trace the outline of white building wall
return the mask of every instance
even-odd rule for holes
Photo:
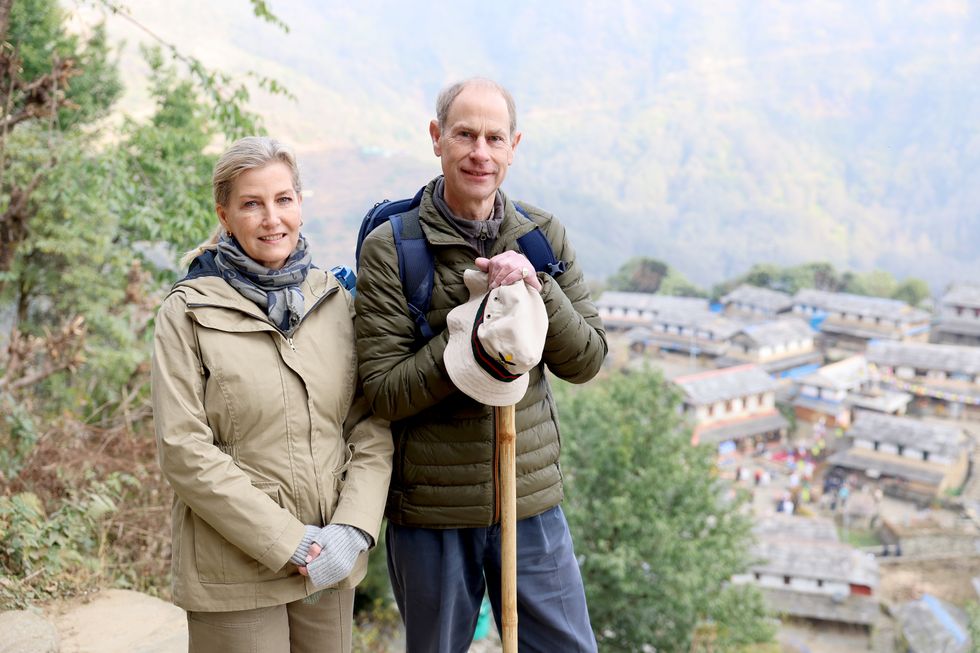
[[[800,389],[800,393],[805,396],[816,398],[819,398],[820,394],[820,389],[814,386],[806,385],[801,385]]]
[[[874,450],[874,444],[871,440],[863,439],[854,439],[854,447],[869,450]]]
[[[744,400],[743,398],[736,398],[731,401],[731,413],[734,415],[744,414],[746,412]]]
[[[845,596],[850,596],[850,586],[846,583],[829,581],[831,582],[825,582],[823,588],[824,593],[829,594],[841,594]]]
[[[834,401],[842,401],[846,396],[846,391],[825,388],[820,390],[820,397],[827,400]]]
[[[768,392],[763,394],[762,399],[762,409],[770,409],[774,408],[775,404],[774,393],[772,392]]]
[[[902,456],[908,458],[918,460],[923,460],[923,452],[922,450],[910,447],[906,447],[903,451]]]
[[[885,453],[893,454],[898,455],[898,447],[895,445],[890,443],[880,442],[879,445],[879,451]]]

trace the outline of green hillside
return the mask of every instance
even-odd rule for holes
[[[273,3],[272,8],[292,27],[288,35],[252,19],[247,2],[223,0],[209,4],[130,2],[133,14],[154,26],[154,31],[214,65],[240,71],[250,68],[281,80],[298,96],[296,102],[256,97],[252,105],[265,116],[268,129],[298,145],[314,197],[308,205],[310,231],[327,260],[347,260],[359,216],[378,198],[409,194],[439,169],[425,132],[436,92],[446,81],[476,73],[495,77],[513,89],[525,135],[506,186],[512,194],[556,212],[569,227],[587,270],[596,277],[609,274],[631,255],[662,258],[697,283],[707,284],[741,273],[758,260],[790,265],[817,258],[860,271],[880,267],[900,276],[919,275],[937,286],[950,279],[980,276],[980,129],[976,122],[980,98],[980,9],[966,1],[820,2],[733,0],[729,2],[569,2],[425,3],[302,1]],[[138,34],[115,18],[110,32],[134,40]]]

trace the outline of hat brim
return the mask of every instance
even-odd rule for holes
[[[471,341],[473,325],[485,294],[474,296],[467,302],[452,309],[447,317],[447,327],[450,333],[450,338],[444,353],[444,362],[451,379],[458,389],[480,403],[491,406],[504,406],[517,404],[526,394],[529,383],[529,374],[525,373],[513,381],[508,382],[500,381],[490,376],[475,360]]]

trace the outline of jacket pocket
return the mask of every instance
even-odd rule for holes
[[[324,525],[330,523],[332,520],[344,488],[346,482],[347,476],[354,454],[354,446],[348,443],[343,450],[344,462],[332,472],[333,482],[332,495],[328,500],[325,506],[327,512],[322,515]]]
[[[288,572],[288,564],[277,572],[270,570],[219,534],[216,530],[192,511],[195,557],[199,580],[203,583],[224,584],[251,582],[258,582],[286,576]],[[253,482],[253,486],[262,491],[281,505],[279,482]]]

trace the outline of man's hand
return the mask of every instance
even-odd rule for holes
[[[479,257],[474,260],[478,269],[487,273],[489,288],[493,289],[500,286],[512,284],[523,280],[528,286],[540,292],[542,289],[542,285],[533,266],[524,255],[512,250],[508,250],[491,258]]]

